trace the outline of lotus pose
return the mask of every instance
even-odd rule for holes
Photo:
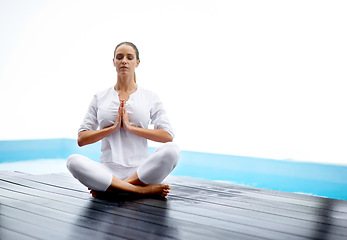
[[[73,176],[90,189],[91,194],[95,197],[101,192],[119,190],[141,194],[159,195],[165,197],[169,192],[170,186],[161,183],[175,167],[179,159],[180,151],[176,144],[172,142],[174,135],[165,110],[162,103],[156,94],[139,86],[136,82],[135,68],[140,64],[139,52],[136,46],[129,42],[122,42],[115,48],[113,63],[117,72],[117,81],[114,86],[103,91],[98,92],[94,95],[78,132],[78,145],[82,146],[94,143],[101,140],[101,151],[100,162],[96,162],[84,156],[77,154],[70,155],[67,161],[67,167]],[[147,139],[163,143],[149,156]],[[150,123],[154,125],[154,129],[147,129]]]

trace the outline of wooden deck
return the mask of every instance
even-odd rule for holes
[[[49,240],[74,239],[91,239],[95,240],[108,239],[213,239],[291,239],[318,239],[347,240],[347,201],[336,200],[291,193],[281,192],[183,177],[170,176],[166,181],[171,187],[171,192],[167,199],[138,198],[127,195],[120,195],[112,199],[104,200],[92,198],[86,188],[69,175],[65,174],[35,175],[12,172],[0,172],[0,240],[41,239]]]

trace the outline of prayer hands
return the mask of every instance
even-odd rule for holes
[[[118,113],[116,117],[116,121],[114,125],[116,129],[115,129],[116,131],[120,129],[122,127],[125,129],[123,130],[129,131],[129,130],[131,126],[129,122],[129,118],[126,109],[125,104],[125,100],[123,99],[120,100],[120,105],[118,111]]]
[[[113,126],[114,127],[114,131],[116,131],[120,130],[122,123],[122,118],[119,110],[118,109],[118,113],[116,117],[116,120]]]
[[[125,104],[125,100],[122,99],[121,101],[120,108],[122,119],[122,126],[127,132],[131,126],[130,124],[128,115],[126,109]]]

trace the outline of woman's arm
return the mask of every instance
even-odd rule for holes
[[[133,133],[139,136],[153,141],[160,142],[172,142],[173,138],[166,130],[160,129],[146,129],[133,126],[130,125],[128,115],[125,108],[125,101],[121,99],[121,103],[118,112],[115,124],[109,127],[99,130],[86,130],[79,133],[78,138],[78,143],[79,147],[94,143],[100,140],[117,131],[122,127],[125,130]]]
[[[165,143],[166,142],[170,142],[174,139],[173,138],[166,130],[160,129],[146,129],[130,125],[129,120],[129,118],[125,108],[124,101],[121,101],[120,111],[122,115],[122,125],[123,129],[139,136],[153,141]]]
[[[162,129],[146,129],[133,126],[130,125],[126,127],[124,125],[123,128],[127,131],[131,132],[139,136],[153,141],[165,143],[166,142],[171,142],[173,139],[171,135],[166,131]]]
[[[87,130],[83,131],[78,134],[78,145],[81,147],[90,144],[94,143],[106,137],[116,131],[114,126],[112,126],[99,130]]]
[[[80,147],[86,145],[94,143],[100,140],[117,131],[121,128],[121,115],[119,114],[117,114],[116,120],[114,125],[111,126],[100,130],[89,130],[83,131],[78,134],[78,144]]]

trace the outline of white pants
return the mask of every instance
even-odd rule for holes
[[[67,160],[67,167],[71,174],[83,184],[87,187],[97,191],[106,191],[109,186],[110,186],[113,176],[123,180],[130,176],[136,171],[140,181],[146,184],[157,184],[162,182],[171,172],[176,166],[180,156],[180,151],[178,147],[175,143],[170,142],[159,146],[139,167],[129,167],[131,168],[121,167],[113,163],[102,163],[96,162],[84,156],[76,154],[71,155]]]

